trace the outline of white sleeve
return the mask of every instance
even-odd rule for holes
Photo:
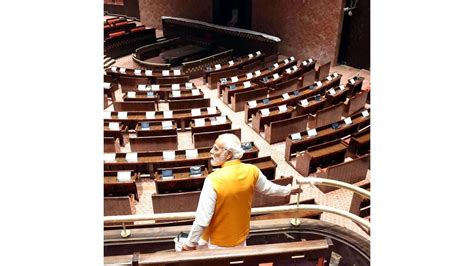
[[[291,183],[286,186],[281,186],[274,183],[268,180],[266,176],[265,176],[260,170],[258,179],[256,185],[256,190],[266,195],[273,196],[286,196],[290,194],[291,192]]]
[[[192,243],[197,243],[204,230],[209,224],[212,218],[214,212],[216,200],[217,196],[215,191],[210,180],[206,177],[201,194],[199,200],[198,206],[196,212],[196,217],[194,222],[192,226],[187,240],[186,245],[191,246],[195,245]]]

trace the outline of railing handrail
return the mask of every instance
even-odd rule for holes
[[[306,184],[321,185],[337,187],[346,189],[358,194],[365,198],[371,199],[370,198],[371,194],[370,191],[366,190],[354,185],[347,183],[331,179],[316,177],[303,177],[301,178],[297,178],[296,184]]]
[[[329,206],[310,204],[302,204],[298,206],[292,205],[252,208],[251,215],[257,215],[301,210],[310,211],[318,211],[331,213],[339,215],[349,219],[366,228],[370,231],[370,222],[352,213]],[[104,216],[104,222],[109,223],[121,223],[139,221],[153,220],[157,221],[164,220],[179,220],[194,219],[196,212],[177,212],[173,213],[146,214],[136,215]]]

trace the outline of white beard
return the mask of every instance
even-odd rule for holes
[[[216,158],[217,157],[212,156],[211,163],[212,166],[221,166],[226,161],[225,158],[225,153],[222,153],[221,156]]]

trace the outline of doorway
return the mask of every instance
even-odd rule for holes
[[[251,29],[252,8],[252,0],[213,0],[213,23],[219,25],[234,27],[245,29]]]
[[[340,46],[339,50],[338,63],[350,66],[357,68],[370,70],[370,0],[346,0],[345,7],[350,9],[344,12],[343,23]],[[351,6],[356,8],[351,9]]]

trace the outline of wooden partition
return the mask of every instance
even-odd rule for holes
[[[312,84],[316,81],[315,79],[316,71],[313,69],[309,71],[304,73],[302,76],[302,87],[304,87],[308,86]]]
[[[358,194],[354,193],[350,206],[349,211],[350,212],[356,215],[365,219],[369,219],[370,221],[370,205],[371,207],[370,199],[364,198]],[[360,186],[362,188],[370,191],[370,182]]]
[[[368,171],[370,159],[370,155],[367,154],[361,157],[348,161],[343,162],[335,165],[330,166],[322,170],[317,176],[320,177],[339,181],[351,184],[354,184],[365,179]],[[328,186],[322,186],[316,185],[323,193],[331,192],[339,188]]]
[[[175,150],[178,148],[178,144],[177,135],[172,135],[168,136],[164,136],[144,137],[129,138],[131,152],[161,151],[166,150]]]
[[[313,146],[307,148],[302,155],[297,155],[296,160],[296,165],[295,169],[303,176],[307,176],[311,173],[316,172],[317,168],[319,167],[323,168],[332,165],[344,162],[344,158],[347,148],[347,144],[338,139],[337,140],[326,142],[325,143]]]
[[[104,216],[128,215],[136,214],[134,212],[134,205],[133,196],[123,196],[121,197],[104,197]],[[120,225],[123,223],[107,223],[104,225]],[[124,224],[128,225],[132,225],[135,223],[131,222],[127,222]]]
[[[357,132],[361,129],[369,125],[370,125],[370,116],[364,117],[362,113],[357,113],[351,116],[352,124],[347,124],[342,120],[337,122],[338,128],[334,129],[331,125],[316,128],[317,134],[316,136],[308,136],[307,131],[300,131],[301,139],[297,140],[293,140],[289,135],[286,139],[285,154],[285,160],[290,161],[291,157],[295,155],[296,152],[304,151],[307,147],[318,144],[344,137],[348,135],[353,134]]]
[[[329,62],[321,64],[316,72],[316,80],[322,80],[327,76],[328,76],[330,72],[331,62],[330,60]]]
[[[308,116],[303,114],[302,116],[294,117],[272,122],[267,126],[266,126],[264,130],[265,134],[265,139],[268,143],[273,144],[279,142],[284,141],[289,134],[296,133],[304,130],[307,128]]]
[[[209,107],[211,106],[211,102],[210,98],[201,98],[199,99],[193,99],[173,100],[168,102],[169,106],[169,110],[180,110],[185,109],[200,108]]]
[[[104,153],[113,153],[120,152],[120,148],[119,139],[115,139],[112,137],[104,137]]]
[[[345,104],[344,112],[344,116],[349,116],[359,111],[364,108],[367,100],[368,91],[363,91],[359,93],[350,98],[347,104]]]
[[[310,128],[316,128],[331,124],[335,122],[340,121],[343,114],[344,109],[344,105],[343,103],[339,103],[339,104],[325,108],[319,111],[314,115],[310,115],[309,117],[308,126]]]
[[[241,138],[241,129],[239,128],[237,129],[231,129],[216,131],[207,132],[199,133],[194,134],[193,137],[194,146],[195,148],[206,147],[212,146],[219,135],[227,133],[235,134],[240,140]]]
[[[295,78],[278,83],[273,87],[275,88],[270,88],[269,93],[269,97],[275,96],[277,95],[281,95],[285,93],[289,93],[301,88],[297,77],[295,77]]]
[[[115,102],[113,103],[114,111],[120,112],[127,111],[125,112],[132,111],[155,111],[157,110],[156,105],[154,101],[129,101],[125,102]]]
[[[187,212],[192,211],[196,211],[198,204],[201,191],[193,191],[191,192],[174,193],[164,194],[152,194],[152,198],[153,212],[156,213]]]

